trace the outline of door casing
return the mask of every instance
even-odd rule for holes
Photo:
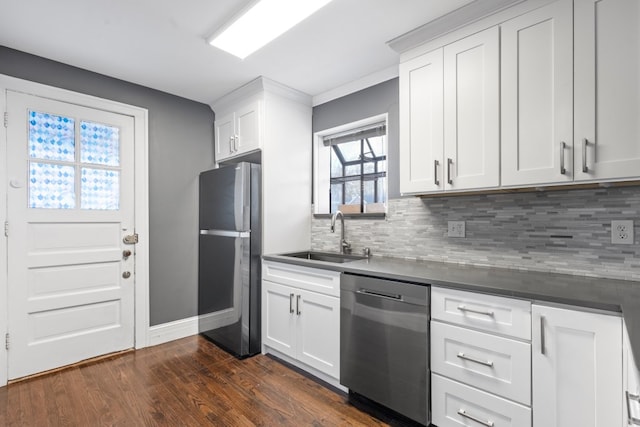
[[[134,337],[136,350],[148,346],[149,322],[149,234],[148,195],[149,191],[148,178],[148,110],[143,108],[20,79],[0,74],[0,111],[4,113],[7,109],[6,91],[10,90],[70,103],[132,116],[134,120],[134,169],[134,190],[135,194],[134,209],[135,229],[139,236],[139,242],[136,246],[135,303],[135,325]],[[0,236],[0,294],[0,306],[0,331],[3,335],[7,333],[8,322],[7,239],[3,231]],[[0,211],[3,229],[7,211],[7,178],[6,166],[0,176]],[[8,376],[7,351],[4,345],[0,345],[0,387],[6,385]],[[0,161],[7,162],[7,136],[6,127],[1,125],[0,133]]]

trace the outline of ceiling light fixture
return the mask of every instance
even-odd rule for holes
[[[261,0],[251,3],[222,28],[207,40],[209,44],[243,59],[273,40],[330,2],[332,0]]]

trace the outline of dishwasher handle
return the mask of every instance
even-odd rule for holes
[[[393,294],[381,293],[383,292],[369,290],[369,289],[362,288],[357,291],[355,291],[359,294],[367,295],[376,297],[389,299],[397,301],[403,301],[402,295],[397,294]]]

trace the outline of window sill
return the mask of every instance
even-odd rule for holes
[[[386,213],[378,212],[380,213],[343,213],[344,217],[350,219],[386,219]],[[313,217],[315,219],[331,219],[334,214],[315,214],[314,212]]]

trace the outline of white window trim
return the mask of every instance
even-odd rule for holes
[[[135,171],[135,199],[134,206],[136,231],[141,238],[136,246],[135,297],[135,348],[139,349],[148,346],[149,326],[149,217],[148,196],[149,192],[148,177],[148,110],[138,107],[29,81],[0,74],[0,111],[4,113],[7,109],[6,90],[25,93],[104,110],[134,117]],[[0,257],[0,299],[5,302],[0,304],[0,334],[6,334],[8,326],[7,237],[1,232]],[[6,220],[7,206],[7,170],[3,167],[4,172],[0,174],[0,211],[3,225]],[[0,387],[7,384],[8,376],[7,351],[4,344],[0,346]],[[0,158],[7,160],[7,129],[0,125]]]
[[[323,145],[324,137],[377,123],[384,122],[387,128],[386,149],[388,156],[388,114],[385,113],[320,131],[314,133],[313,142],[313,214],[328,214],[330,210],[329,202],[325,195],[324,191],[320,191],[321,188],[328,188],[330,178],[329,174],[330,168],[330,148]],[[385,190],[388,195],[388,178],[386,181],[387,188]],[[387,202],[385,202],[385,213],[387,208]],[[323,197],[319,197],[322,193]]]

